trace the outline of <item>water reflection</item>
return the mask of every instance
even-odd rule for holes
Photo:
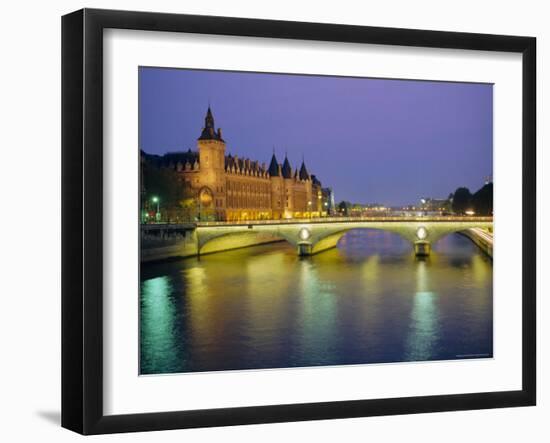
[[[175,324],[177,314],[172,292],[172,287],[169,276],[161,276],[144,281],[141,286],[142,294],[140,308],[141,316],[140,333],[141,355],[141,366],[149,368],[149,372],[171,372],[177,369],[178,365],[174,365],[172,361],[174,352],[178,352],[177,334]]]
[[[293,249],[284,243],[256,247],[163,264],[143,266],[140,300],[141,372],[145,374],[177,372],[393,362],[492,356],[492,262],[467,239],[456,234],[444,238],[434,245],[433,254],[423,262],[415,258],[411,246],[395,234],[369,230],[358,230],[347,233],[336,248],[307,259],[298,258]]]
[[[431,262],[430,257],[423,259],[419,259],[416,264],[416,292],[414,293],[407,344],[406,360],[414,361],[431,359],[439,337],[439,331],[438,327],[439,319],[439,314],[437,300],[438,295],[430,290],[431,286],[427,266]]]

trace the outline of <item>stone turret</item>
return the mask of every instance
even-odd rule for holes
[[[284,187],[283,198],[284,204],[285,214],[288,215],[292,214],[294,210],[294,189],[293,184],[294,182],[292,172],[292,167],[288,159],[286,154],[282,168],[282,174],[284,181]]]
[[[225,203],[225,153],[226,145],[221,135],[221,131],[216,129],[213,114],[209,106],[205,118],[205,123],[197,143],[198,147],[200,162],[200,186],[205,193],[207,188],[211,194],[212,208],[208,208],[215,214],[218,219],[224,219]]]
[[[272,214],[273,218],[278,219],[283,216],[284,208],[284,181],[282,175],[281,167],[277,160],[275,153],[273,153],[268,171],[271,183],[271,198]]]

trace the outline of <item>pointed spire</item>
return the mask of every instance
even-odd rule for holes
[[[223,141],[220,128],[216,132],[214,118],[209,104],[205,118],[205,123],[199,140],[216,140]]]
[[[214,124],[214,120],[213,115],[209,104],[207,111],[207,113],[205,119],[205,128],[210,128],[214,129],[215,128]]]
[[[269,167],[268,171],[270,176],[278,176],[279,174],[279,169],[278,162],[275,155],[275,150],[273,147],[273,153]]]
[[[304,157],[300,168],[299,176],[300,180],[307,180],[310,178],[306,167]]]
[[[285,153],[285,158],[282,169],[282,174],[284,178],[292,178],[292,168],[288,159],[287,155]]]

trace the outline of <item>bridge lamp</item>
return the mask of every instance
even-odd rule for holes
[[[304,241],[305,241],[309,239],[311,235],[310,231],[306,228],[301,228],[299,232],[299,238]]]
[[[416,232],[416,235],[419,240],[423,240],[427,238],[428,233],[425,227],[419,227]]]

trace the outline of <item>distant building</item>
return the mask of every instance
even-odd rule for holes
[[[377,203],[368,203],[364,204],[352,204],[350,211],[350,215],[355,216],[372,217],[381,216],[385,216],[389,214],[390,208],[383,204]]]
[[[437,214],[442,214],[447,213],[451,211],[451,203],[452,203],[450,199],[424,197],[420,199],[420,207],[419,205],[420,210],[426,213]]]
[[[153,156],[142,152],[142,162],[154,162],[162,167],[174,168],[180,175],[182,185],[191,188],[196,198],[198,218],[203,219],[225,220],[230,221],[293,218],[306,218],[326,215],[335,207],[332,192],[324,192],[320,181],[314,176],[310,175],[303,160],[299,169],[294,169],[286,156],[281,165],[273,152],[269,167],[256,161],[226,154],[226,143],[222,136],[221,128],[216,130],[213,114],[209,106],[206,114],[204,127],[197,142],[197,151],[168,153],[163,156]]]
[[[336,215],[337,209],[335,204],[335,200],[334,193],[330,187],[326,187],[321,189],[322,197],[322,207],[324,212],[325,210],[327,215]]]

